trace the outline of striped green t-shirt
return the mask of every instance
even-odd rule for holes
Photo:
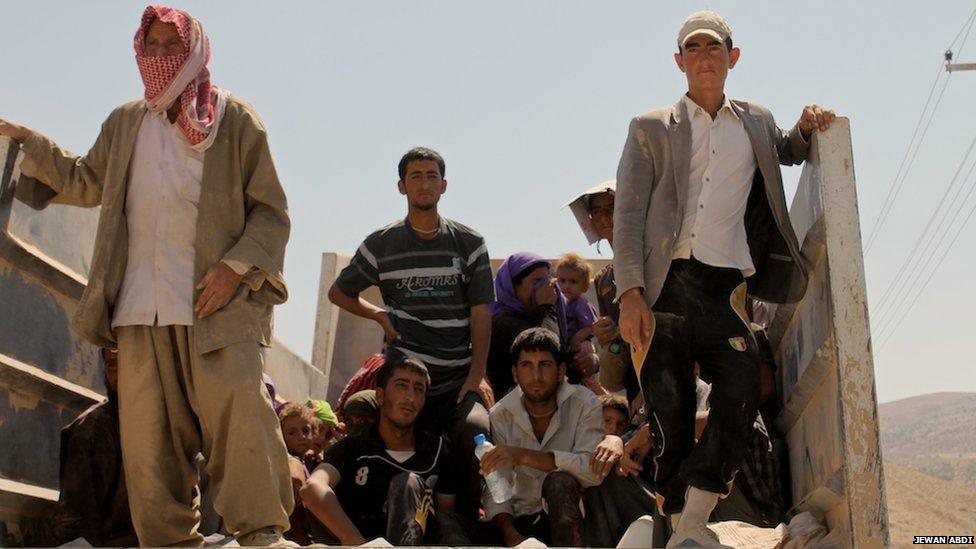
[[[494,289],[487,249],[482,236],[468,227],[441,217],[440,231],[434,238],[427,240],[417,235],[405,218],[369,235],[359,248],[348,266],[343,269],[336,281],[337,288],[348,296],[355,296],[372,285],[378,286],[392,324],[402,338],[393,345],[406,354],[420,359],[426,364],[431,375],[432,385],[428,395],[433,396],[448,392],[462,385],[471,366],[470,307],[494,301]]]

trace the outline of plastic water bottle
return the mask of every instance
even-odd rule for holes
[[[513,492],[510,469],[507,468],[503,469],[498,469],[485,476],[486,484],[493,500],[497,503],[503,503],[512,498]],[[484,454],[494,447],[491,443],[487,441],[484,434],[479,434],[474,437],[475,447],[474,452],[480,462]]]

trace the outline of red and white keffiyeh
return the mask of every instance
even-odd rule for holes
[[[165,112],[177,99],[182,107],[176,122],[193,148],[203,152],[213,143],[226,103],[227,93],[212,85],[207,67],[211,53],[209,39],[198,20],[183,11],[168,7],[150,5],[144,12],[134,40],[137,64],[145,87],[145,96],[149,110],[156,112]],[[187,51],[181,54],[168,56],[146,56],[144,49],[144,42],[150,26],[157,19],[175,25],[182,42]]]

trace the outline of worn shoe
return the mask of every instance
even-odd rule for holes
[[[631,523],[618,542],[615,549],[641,549],[649,546],[648,540],[652,540],[654,532],[654,518],[648,515],[643,515]]]
[[[687,528],[673,534],[666,545],[667,549],[680,548],[697,548],[720,549],[734,549],[733,547],[721,544],[719,540],[718,535],[704,524],[700,524],[696,526]]]
[[[284,538],[280,531],[272,527],[268,527],[246,534],[238,536],[237,541],[240,546],[279,547],[300,547],[300,545]]]
[[[357,546],[357,547],[366,548],[391,548],[395,546],[383,537],[378,537]]]

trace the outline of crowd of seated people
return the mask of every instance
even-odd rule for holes
[[[656,490],[649,466],[655,447],[629,349],[620,334],[612,262],[594,275],[589,263],[575,254],[565,254],[554,264],[536,253],[522,252],[508,256],[492,278],[483,239],[473,230],[439,216],[423,202],[431,177],[443,179],[443,160],[431,150],[412,150],[400,165],[409,212],[436,215],[397,222],[369,236],[329,294],[338,305],[377,321],[384,329],[385,343],[349,380],[334,409],[328,401],[283,402],[268,385],[280,424],[296,501],[285,538],[301,546],[315,543],[357,545],[380,537],[395,545],[517,545],[526,541],[561,546],[614,547],[640,517],[654,516],[655,544],[665,544],[670,524],[658,517]],[[94,543],[131,539],[123,523],[125,490],[117,448],[107,443],[89,456],[79,456],[85,437],[110,438],[111,426],[101,426],[115,413],[111,399],[66,428],[62,450],[62,516],[74,537],[85,536]],[[759,414],[733,492],[716,507],[712,518],[772,526],[782,518],[783,500],[770,432]],[[581,209],[582,228],[613,244],[614,185],[610,182],[586,192],[573,204]],[[92,460],[117,474],[98,473],[105,486],[83,490],[102,499],[96,503],[79,503],[75,477]],[[386,284],[386,272],[403,271],[426,284],[457,288],[419,294],[407,284]],[[500,471],[512,485],[512,498],[497,503],[484,486],[484,476]],[[708,382],[698,378],[697,435],[708,420]],[[378,285],[388,308],[379,310],[358,296],[369,285]],[[446,276],[433,258],[456,258],[457,277]],[[479,460],[475,454],[475,436],[483,433],[494,445]],[[422,222],[430,223],[430,239],[416,231]],[[106,374],[111,375],[114,357],[106,351]],[[84,520],[68,508],[86,509]],[[763,402],[772,402],[774,395],[764,389]],[[595,305],[583,295],[593,288]],[[102,509],[102,517],[89,516],[92,509]]]

